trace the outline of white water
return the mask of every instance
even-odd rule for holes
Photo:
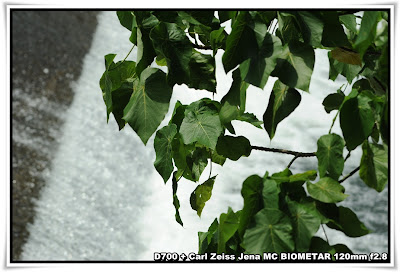
[[[179,183],[178,194],[181,204],[180,214],[184,223],[184,228],[175,222],[170,180],[166,186],[153,166],[155,156],[151,138],[146,148],[129,126],[119,132],[112,116],[106,125],[105,109],[98,83],[104,68],[103,55],[116,52],[121,60],[130,49],[129,33],[121,27],[114,12],[102,12],[98,18],[99,23],[91,49],[85,58],[81,77],[76,83],[74,101],[67,113],[59,149],[52,163],[52,171],[45,173],[46,185],[37,204],[37,212],[34,224],[29,226],[30,238],[23,248],[22,259],[27,260],[152,260],[155,251],[186,253],[197,251],[197,231],[206,231],[211,222],[222,212],[226,212],[229,206],[235,210],[242,209],[243,202],[240,192],[242,182],[248,175],[270,173],[283,170],[292,157],[287,155],[253,151],[249,158],[241,158],[238,162],[227,161],[223,167],[213,165],[213,174],[218,174],[211,200],[207,202],[201,220],[190,207],[189,196],[197,184],[182,179]],[[315,151],[318,137],[328,132],[335,113],[326,114],[322,105],[323,98],[328,94],[336,91],[344,82],[343,77],[336,82],[328,81],[328,62],[325,51],[317,51],[317,67],[314,71],[309,94],[302,92],[302,102],[292,115],[279,124],[275,138],[271,143],[266,132],[243,122],[233,122],[237,135],[245,135],[253,145],[277,147],[306,152]],[[356,175],[345,182],[345,186],[351,195],[342,205],[352,207],[368,227],[382,230],[387,224],[387,189],[380,194],[359,184]],[[377,233],[358,238],[348,238],[338,232],[326,228],[330,243],[345,243],[355,252],[387,252],[387,233]],[[247,109],[253,112],[260,120],[266,108],[273,81],[271,78],[264,91],[250,87],[248,91]],[[171,103],[170,113],[177,99],[185,104],[203,97],[211,97],[208,92],[188,89],[184,86],[176,86]],[[231,73],[225,75],[219,61],[217,73],[218,82],[216,99],[220,99],[229,90],[231,83]],[[297,159],[292,168],[292,173],[315,169],[317,162],[315,158]],[[344,173],[348,173],[359,163],[361,152],[357,149],[347,162]],[[202,175],[201,182],[207,178],[209,171],[208,166]],[[337,121],[333,130],[340,135]],[[136,59],[134,51],[129,58]]]

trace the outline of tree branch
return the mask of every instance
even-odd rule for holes
[[[359,171],[360,167],[359,165],[357,168],[356,168],[347,175],[342,179],[337,182],[341,183],[350,177],[358,171]]]
[[[211,50],[213,48],[210,46],[201,45],[197,44],[193,44],[193,47],[197,49],[207,50]]]
[[[302,152],[292,151],[283,149],[271,148],[256,146],[252,146],[250,147],[254,150],[258,150],[262,151],[280,153],[292,155],[298,157],[311,157],[316,156],[315,152],[306,153]]]

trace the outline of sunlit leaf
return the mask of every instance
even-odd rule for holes
[[[213,186],[215,181],[215,176],[214,176],[198,186],[196,188],[192,193],[190,197],[190,202],[192,209],[197,211],[198,216],[200,217],[206,202],[211,198]]]
[[[359,33],[353,47],[360,53],[360,54],[362,58],[365,52],[366,52],[368,48],[373,42],[375,38],[378,19],[379,15],[379,11],[372,11],[366,10],[368,11],[364,11],[363,17],[362,19],[360,28]]]
[[[339,182],[332,179],[328,177],[325,177],[320,179],[317,183],[312,183],[307,180],[307,190],[311,197],[325,203],[334,203],[342,201],[347,198],[348,195],[344,194],[344,187],[339,184]]]
[[[387,149],[384,145],[376,144],[371,144],[365,141],[362,146],[363,152],[360,165],[360,170],[359,175],[366,185],[374,189],[380,193],[385,187],[388,181],[388,154]]]
[[[128,123],[141,139],[144,144],[146,144],[148,140],[158,127],[168,111],[170,98],[172,94],[172,90],[167,83],[165,73],[158,69],[149,67],[144,70],[140,76],[140,80],[134,85],[133,93],[126,108],[125,106],[123,119]]]
[[[344,166],[344,160],[343,156],[344,142],[340,136],[336,134],[329,134],[320,137],[317,143],[318,148],[316,154],[318,161],[318,165],[319,173],[320,177],[328,176],[336,180],[339,178],[342,173]]]
[[[252,227],[247,229],[244,235],[243,242],[243,247],[245,248],[245,252],[251,254],[262,254],[265,252],[274,252],[278,253],[287,252],[292,252],[294,249],[294,241],[292,235],[292,225],[290,219],[278,209],[272,209],[264,208],[255,215],[255,225]]]
[[[212,149],[215,149],[217,142],[218,138],[222,132],[222,128],[219,116],[217,110],[208,104],[203,100],[192,103],[188,106],[185,111],[185,117],[180,128],[179,133],[181,134],[184,144],[188,144],[192,143],[197,142],[203,145]]]
[[[313,72],[315,60],[315,56],[313,48],[309,45],[298,41],[293,41],[283,47],[282,54],[278,60],[277,59],[277,64],[275,69],[271,75],[278,77],[281,82],[288,86],[292,88],[297,88],[302,90],[308,92],[311,78]]]
[[[221,253],[225,252],[226,244],[230,238],[234,235],[237,230],[239,226],[239,222],[240,214],[239,212],[234,213],[230,207],[229,206],[227,214],[223,213],[221,214],[219,219],[218,236],[218,248],[217,253]]]
[[[294,234],[294,238],[296,246],[296,251],[300,252],[304,252],[309,250],[311,239],[318,230],[320,226],[321,222],[319,218],[318,212],[314,206],[308,205],[298,203],[294,201],[288,202],[288,206],[291,216],[293,222]]]

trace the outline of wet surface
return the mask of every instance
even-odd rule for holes
[[[35,205],[35,201],[39,196],[40,190],[44,185],[44,174],[50,170],[52,157],[57,149],[66,110],[72,102],[73,94],[71,83],[79,77],[84,57],[91,45],[92,38],[97,22],[97,11],[34,11],[12,10],[11,15],[11,67],[12,75],[11,82],[12,150],[11,217],[12,231],[11,236],[12,252],[11,256],[12,260],[19,260],[22,245],[26,242],[29,235],[26,228],[28,223],[33,223]]]

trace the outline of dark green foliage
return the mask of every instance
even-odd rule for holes
[[[278,123],[291,114],[297,107],[301,101],[301,97],[298,91],[283,84],[279,81],[276,81],[271,94],[266,112],[264,114],[263,119],[265,128],[269,135],[270,139],[274,138],[275,133]]]
[[[207,232],[199,232],[199,253],[225,253],[238,255],[242,253],[285,252],[352,252],[347,246],[342,244],[331,245],[324,239],[315,236],[322,223],[350,237],[358,237],[371,233],[351,209],[336,204],[351,196],[340,183],[356,172],[344,177],[342,173],[346,162],[343,155],[344,146],[351,151],[362,145],[362,156],[358,173],[366,185],[379,192],[383,191],[388,181],[389,117],[389,30],[388,13],[379,11],[365,11],[358,30],[355,15],[333,10],[243,11],[217,11],[203,10],[142,11],[118,11],[117,16],[122,26],[131,32],[130,40],[137,48],[137,60],[115,62],[116,54],[105,55],[105,71],[100,80],[100,86],[106,107],[107,121],[111,112],[121,130],[127,122],[145,144],[154,133],[155,167],[165,184],[172,177],[172,195],[176,221],[183,226],[179,211],[181,204],[177,196],[178,182],[199,182],[190,197],[190,204],[200,217],[207,202],[211,197],[216,176],[212,176],[212,163],[223,165],[227,159],[234,161],[250,156],[253,149],[291,154],[296,159],[316,156],[318,164],[305,172],[293,174],[287,165],[282,166],[283,171],[262,176],[252,175],[245,180],[242,187],[243,209],[235,212],[230,208],[213,221]],[[327,49],[329,61],[329,79],[334,80],[341,75],[349,82],[335,93],[327,95],[322,104],[326,112],[337,111],[332,123],[339,117],[341,133],[321,135],[315,145],[317,149],[306,153],[253,146],[245,136],[232,136],[227,133],[235,134],[234,121],[242,121],[266,130],[265,145],[276,135],[278,125],[296,109],[301,101],[301,91],[309,92],[315,61],[315,49]],[[193,89],[206,90],[205,94],[213,97],[217,90],[216,57],[218,50],[223,50],[222,62],[225,73],[232,73],[233,84],[220,102],[213,99],[203,98],[188,105],[176,102],[167,126],[159,127],[167,113],[174,86],[184,84]],[[246,110],[246,95],[250,85],[263,90],[271,75],[277,78],[272,90],[264,90],[269,92],[269,102],[265,101],[263,120],[259,121],[250,108]],[[203,173],[209,163],[211,171],[207,179]],[[167,73],[155,67],[154,63],[166,67]],[[231,32],[221,25],[230,21]]]

